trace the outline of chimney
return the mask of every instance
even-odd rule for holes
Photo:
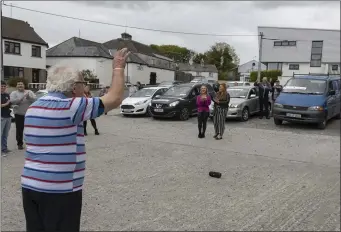
[[[121,34],[121,38],[124,40],[131,40],[132,38],[133,37],[129,34],[125,32]]]

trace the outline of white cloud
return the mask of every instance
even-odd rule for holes
[[[176,31],[223,34],[246,34],[257,35],[257,26],[278,26],[323,28],[340,29],[340,2],[300,2],[296,1],[280,2],[225,2],[201,1],[169,2],[140,2],[126,1],[116,2],[112,1],[100,2],[89,1],[67,2],[41,1],[33,2],[15,1],[12,5],[48,12],[110,23],[140,27]],[[12,17],[28,21],[41,36],[52,46],[57,44],[73,36],[78,36],[79,30],[81,31],[81,37],[86,39],[103,42],[119,37],[125,28],[96,24],[41,14],[12,8]],[[216,42],[226,42],[234,47],[242,62],[246,62],[258,55],[257,37],[221,37],[199,36],[163,33],[131,29],[126,30],[132,35],[134,40],[147,44],[174,44],[187,47],[198,52],[203,52]],[[10,7],[3,7],[3,16],[10,16]]]

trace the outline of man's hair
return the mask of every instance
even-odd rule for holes
[[[56,65],[48,69],[48,74],[47,79],[46,90],[50,92],[72,92],[73,88],[73,85],[78,81],[82,81],[80,72],[76,69],[68,66],[60,65]]]
[[[6,82],[2,80],[1,82],[1,86],[6,85],[7,85]]]

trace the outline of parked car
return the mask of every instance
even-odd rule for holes
[[[182,84],[184,82],[180,81],[176,81],[176,80],[174,81],[166,81],[162,82],[157,86],[162,87],[160,86],[164,87],[167,86],[165,87],[170,87],[174,85]]]
[[[154,97],[161,95],[168,90],[169,87],[146,87],[134,93],[130,96],[123,100],[120,107],[122,116],[131,115],[149,115],[150,113],[149,108],[149,104]]]
[[[290,79],[285,85],[282,91],[275,101],[273,111],[274,123],[279,126],[283,121],[305,123],[316,123],[320,129],[326,129],[327,121],[335,117],[340,119],[340,107],[341,103],[340,96],[340,76],[321,76],[308,75],[304,76],[297,76]]]
[[[37,98],[38,99],[46,95],[48,92],[47,90],[38,90],[35,94]]]
[[[242,121],[248,121],[249,117],[252,115],[259,113],[260,109],[259,104],[259,92],[258,87],[250,86],[237,86],[235,87],[230,87],[227,91],[230,95],[230,102],[228,112],[226,118],[229,119],[238,119]],[[214,110],[214,103],[211,103],[210,108],[210,118],[213,118]],[[269,113],[271,109],[271,102],[269,97]]]
[[[234,81],[230,81],[226,82],[226,84],[227,88],[231,87],[240,86],[251,86],[251,83],[250,82]]]
[[[200,88],[203,84],[191,83],[185,83],[187,84],[182,84],[174,86],[168,89],[162,96],[156,97],[151,101],[150,105],[150,109],[151,115],[155,118],[163,117],[164,118],[170,118],[177,117],[181,120],[188,120],[191,115],[197,114],[196,99],[200,92]],[[212,86],[206,84],[209,94],[213,97],[215,93]]]

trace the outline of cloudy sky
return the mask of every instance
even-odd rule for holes
[[[289,1],[267,2],[256,1],[252,2],[242,1],[226,2],[218,1],[194,1],[160,2],[152,1],[146,2],[120,1],[65,1],[61,2],[53,1],[5,1],[5,3],[34,10],[103,22],[123,25],[172,31],[232,35],[257,35],[257,26],[272,26],[340,29],[340,2]],[[79,34],[82,38],[99,42],[103,42],[120,37],[120,34],[126,30],[124,27],[110,26],[58,17],[24,10],[12,7],[3,6],[3,15],[27,21],[31,24],[39,35],[49,43],[50,47]],[[155,32],[128,28],[127,32],[132,35],[133,39],[145,44],[174,44],[192,49],[198,52],[203,52],[216,42],[226,42],[233,46],[240,58],[242,64],[258,56],[257,36],[228,36],[224,37],[210,36],[201,36]]]

